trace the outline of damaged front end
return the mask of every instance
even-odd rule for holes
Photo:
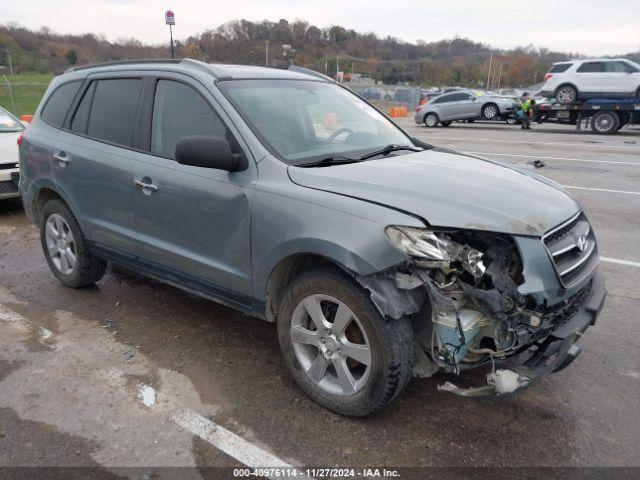
[[[548,257],[532,254],[532,261],[547,261],[543,268],[524,268],[520,243],[511,235],[476,231],[432,230],[395,226],[389,226],[386,234],[393,245],[411,257],[406,263],[373,275],[358,277],[358,281],[371,292],[372,300],[382,314],[393,319],[409,316],[413,319],[416,342],[415,376],[430,376],[437,372],[458,375],[465,371],[486,365],[492,367],[483,386],[462,389],[447,381],[439,389],[466,396],[505,395],[528,386],[536,379],[566,367],[581,351],[575,342],[596,318],[603,304],[605,293],[601,274],[589,272],[589,277],[572,289],[563,288],[555,278],[524,278],[535,274],[555,277]],[[542,285],[542,291],[531,291],[530,285]]]

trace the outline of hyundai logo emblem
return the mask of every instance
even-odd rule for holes
[[[587,250],[588,246],[588,241],[586,237],[584,236],[580,236],[577,241],[577,246],[580,252],[583,252]]]

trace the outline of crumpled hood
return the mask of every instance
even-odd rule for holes
[[[495,161],[435,149],[401,156],[376,159],[359,163],[317,168],[288,167],[291,181],[299,185],[381,204],[419,216],[433,226],[463,228],[515,234],[540,236],[553,227],[568,219],[579,210],[579,206],[558,184],[537,174]]]

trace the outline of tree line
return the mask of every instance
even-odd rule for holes
[[[388,84],[407,82],[425,86],[458,85],[497,88],[497,86],[525,86],[540,82],[552,62],[583,57],[578,53],[556,52],[530,45],[509,50],[493,48],[489,45],[458,37],[441,41],[408,43],[390,36],[380,37],[372,33],[362,33],[340,26],[321,28],[300,20],[292,22],[282,19],[277,22],[237,20],[175,42],[176,57],[190,57],[212,63],[229,63],[283,67],[290,62],[334,76],[338,69],[347,73],[358,73]],[[0,59],[10,54],[15,73],[59,73],[70,66],[75,65],[125,59],[152,58],[166,58],[170,55],[168,45],[147,45],[134,38],[119,39],[113,42],[98,34],[68,35],[55,33],[46,27],[33,31],[13,23],[0,25]],[[623,57],[640,61],[640,53],[629,53]]]

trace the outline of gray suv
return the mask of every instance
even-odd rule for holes
[[[52,81],[20,146],[20,190],[28,216],[40,228],[43,251],[54,275],[67,287],[80,288],[101,280],[110,261],[276,324],[283,357],[298,385],[319,404],[344,415],[364,416],[393,401],[412,376],[442,376],[440,389],[465,396],[507,395],[532,385],[538,378],[566,367],[580,353],[576,341],[596,319],[605,297],[594,232],[579,205],[555,182],[513,166],[433,147],[411,137],[363,99],[325,77],[310,71],[207,64],[191,60],[156,60],[106,64],[72,69]],[[461,385],[461,372],[479,367],[480,385]]]

